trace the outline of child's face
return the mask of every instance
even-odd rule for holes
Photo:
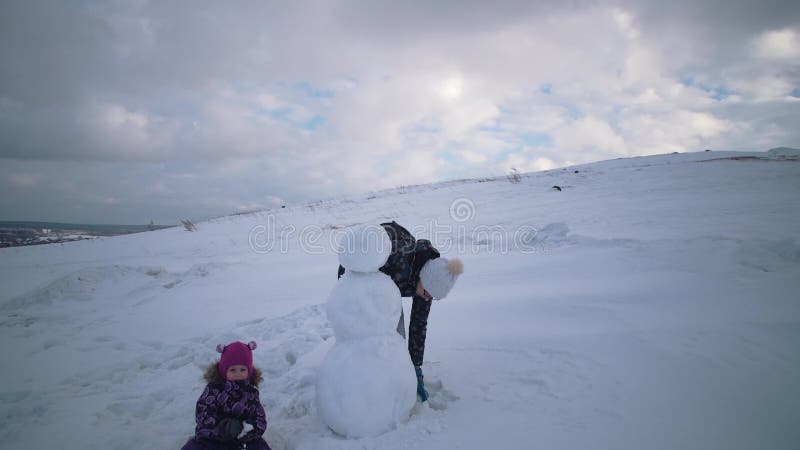
[[[228,381],[237,381],[246,380],[249,374],[247,366],[241,365],[235,365],[228,368],[226,373],[226,377]]]

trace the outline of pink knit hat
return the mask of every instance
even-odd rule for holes
[[[236,365],[245,365],[248,369],[248,377],[253,376],[253,360],[252,351],[258,347],[255,341],[251,341],[247,344],[238,341],[225,345],[219,344],[216,349],[221,355],[219,366],[219,373],[223,380],[226,379],[226,374],[229,367]]]

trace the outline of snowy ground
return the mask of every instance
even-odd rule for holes
[[[795,449],[800,441],[800,237],[800,164],[793,156],[712,152],[617,160],[525,175],[519,184],[506,179],[451,182],[348,197],[198,224],[198,233],[175,229],[55,245],[0,249],[0,446],[4,449],[178,449],[193,432],[194,404],[203,387],[201,370],[216,358],[215,345],[237,339],[259,341],[254,362],[266,372],[261,394],[270,421],[266,437],[274,449],[454,449],[521,448],[564,449]],[[408,422],[379,438],[346,441],[326,429],[315,415],[313,400],[316,370],[334,340],[322,307],[336,279],[337,258],[327,243],[331,233],[351,224],[395,219],[420,237],[430,237],[446,256],[461,256],[466,271],[448,298],[432,306],[425,369],[431,397],[430,406],[417,406]]]

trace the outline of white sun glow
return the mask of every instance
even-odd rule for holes
[[[462,96],[463,90],[463,82],[462,78],[458,77],[450,77],[443,82],[440,86],[439,91],[439,95],[446,100],[455,100]]]

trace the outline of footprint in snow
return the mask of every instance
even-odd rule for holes
[[[442,381],[439,379],[426,379],[425,386],[429,396],[427,403],[430,408],[437,411],[441,411],[446,410],[451,402],[459,400],[460,397],[453,392],[445,388]],[[416,406],[413,412],[412,410],[412,414],[416,414],[417,408]],[[421,404],[418,402],[417,407]]]

